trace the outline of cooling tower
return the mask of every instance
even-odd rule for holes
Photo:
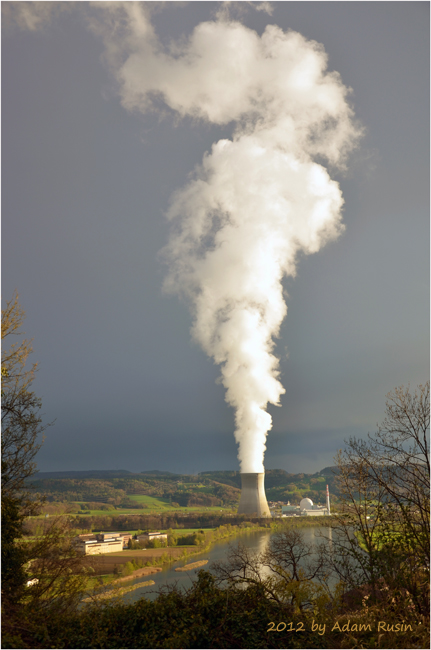
[[[237,514],[243,514],[256,515],[260,517],[269,517],[271,516],[267,502],[264,486],[264,473],[241,473],[241,496]]]

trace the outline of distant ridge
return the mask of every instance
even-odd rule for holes
[[[146,471],[141,471],[140,474],[149,474],[154,475],[152,474],[161,475],[173,475],[171,476],[177,475],[179,476],[180,474],[175,473],[167,471],[155,470],[144,470]]]
[[[86,470],[82,471],[70,471],[38,472],[28,480],[33,481],[48,479],[86,479],[97,478],[99,479],[120,477],[132,474],[132,472],[125,470]]]
[[[208,471],[206,472],[200,472],[198,476],[216,481],[235,487],[240,488],[241,486],[241,475],[239,471]],[[265,471],[265,487],[268,488],[282,484],[291,477],[295,476],[281,469],[269,469]]]
[[[128,470],[120,469],[116,470],[79,470],[44,472],[38,472],[27,480],[31,482],[49,479],[107,479],[138,476],[141,475],[159,477],[167,476],[172,477],[186,477],[190,475],[160,470],[146,470],[139,472],[132,472]],[[236,487],[241,487],[240,471],[227,470],[225,471],[211,471],[199,472],[197,476],[213,480]],[[276,470],[266,470],[265,483],[267,487],[278,485],[283,483],[286,479],[295,477],[296,475],[277,468]],[[329,466],[314,474],[307,474],[303,473],[304,476],[314,476],[323,475],[329,478],[339,473],[337,466]]]
[[[320,471],[320,474],[332,476],[335,474],[339,474],[339,470],[337,466],[329,466],[327,467],[326,467]]]

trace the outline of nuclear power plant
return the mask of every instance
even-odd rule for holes
[[[255,515],[259,517],[271,517],[271,515],[266,498],[264,486],[264,472],[260,473],[241,473],[241,493],[240,502],[238,508],[238,514],[242,514]]]
[[[330,516],[331,512],[330,511],[329,486],[327,484],[326,489],[326,509],[325,507],[313,504],[313,501],[309,498],[303,498],[300,502],[299,506],[289,505],[282,506],[282,517],[291,516]]]

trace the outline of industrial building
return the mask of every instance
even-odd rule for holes
[[[77,552],[83,555],[92,555],[99,554],[122,551],[123,549],[123,538],[121,535],[103,534],[96,535],[80,535],[73,541]]]
[[[144,542],[149,541],[154,539],[158,539],[167,543],[167,534],[163,534],[159,532],[155,531],[156,532],[151,532],[143,533],[137,536],[137,540],[140,542]]]
[[[305,498],[301,500],[299,507],[301,516],[323,516],[328,514],[327,508],[320,506],[314,505],[312,500],[308,498]]]
[[[303,498],[298,506],[287,505],[282,507],[282,516],[327,516],[331,514],[330,512],[329,489],[327,485],[326,490],[326,507],[322,506],[314,505],[313,502],[310,498]]]

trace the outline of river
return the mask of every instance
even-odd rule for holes
[[[277,533],[260,531],[253,533],[247,533],[231,539],[214,543],[209,551],[197,554],[184,560],[178,561],[164,568],[161,572],[125,582],[123,586],[128,587],[143,581],[154,580],[155,585],[139,588],[122,596],[125,602],[132,603],[144,596],[148,599],[153,600],[157,597],[159,588],[176,584],[180,588],[189,588],[196,578],[197,573],[200,569],[209,570],[213,562],[226,560],[229,544],[235,545],[239,542],[252,551],[261,552],[265,550],[271,537]],[[306,543],[315,544],[321,541],[321,535],[330,536],[331,529],[323,526],[314,526],[299,529]],[[174,568],[182,566],[200,560],[208,560],[208,565],[186,572],[176,572]]]

